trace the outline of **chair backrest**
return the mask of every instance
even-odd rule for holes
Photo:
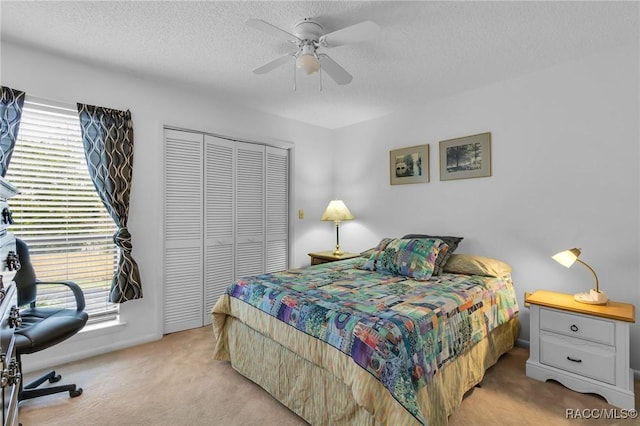
[[[37,295],[37,281],[36,274],[30,259],[29,249],[26,243],[20,239],[16,239],[16,250],[21,266],[14,276],[14,280],[16,284],[18,306],[21,306],[35,302]]]

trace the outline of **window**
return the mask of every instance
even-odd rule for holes
[[[42,281],[71,280],[80,285],[84,291],[89,321],[94,322],[116,318],[119,306],[108,301],[110,288],[118,257],[118,251],[112,240],[116,227],[103,205],[90,178],[84,154],[77,111],[73,105],[55,105],[48,101],[41,101],[26,97],[18,137],[6,176],[7,180],[17,187],[20,193],[9,201],[15,223],[9,230],[29,244],[32,261],[38,277]],[[44,286],[39,289],[39,298],[46,296],[46,304],[75,306],[73,294],[63,286]]]

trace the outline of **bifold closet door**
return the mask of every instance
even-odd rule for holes
[[[203,134],[171,130],[165,131],[164,186],[164,333],[168,333],[202,326],[203,310],[203,236],[202,232],[203,212],[203,178],[202,174]]]
[[[289,150],[266,146],[266,241],[265,272],[273,272],[288,269],[289,247],[288,233],[289,223],[288,219],[289,215]]]
[[[288,219],[289,151],[257,144],[233,141],[199,133],[165,129],[164,194],[164,334],[211,324],[211,310],[229,284],[240,277],[286,269],[288,264]]]
[[[235,142],[211,136],[205,134],[204,147],[204,289],[204,309],[202,321],[205,326],[212,322],[211,310],[226,288],[234,280],[235,248],[235,189],[235,173],[236,153]]]
[[[245,143],[236,143],[236,187],[235,196],[236,218],[236,243],[235,274],[236,278],[264,273],[265,267],[265,146],[261,145]]]

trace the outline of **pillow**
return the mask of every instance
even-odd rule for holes
[[[371,248],[360,253],[360,256],[369,259],[373,254],[382,249],[383,250],[389,242],[393,240],[393,238],[383,238],[375,247]]]
[[[499,260],[491,258],[476,255],[460,254],[452,254],[444,266],[444,272],[471,275],[476,275],[496,277],[502,277],[512,271],[511,267],[507,264]]]
[[[371,248],[360,253],[360,256],[368,259],[376,250],[377,246],[372,248]]]
[[[361,268],[381,272],[385,272],[409,277],[419,280],[427,280],[432,276],[435,266],[436,259],[440,250],[447,245],[440,239],[395,239],[385,238],[379,243],[374,252]]]
[[[436,261],[435,269],[433,275],[439,275],[443,272],[443,267],[451,255],[455,251],[459,244],[463,239],[463,237],[445,236],[433,236],[422,234],[408,234],[402,238],[424,238],[439,239],[445,242],[449,249],[440,252]]]

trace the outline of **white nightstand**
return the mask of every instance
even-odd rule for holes
[[[543,381],[554,379],[570,389],[584,393],[588,392],[602,395],[610,404],[627,409],[635,409],[633,373],[629,363],[630,356],[629,335],[630,324],[635,322],[635,305],[611,301],[604,305],[592,305],[576,302],[572,295],[541,290],[529,295],[524,302],[530,303],[530,356],[526,364],[526,376]]]

